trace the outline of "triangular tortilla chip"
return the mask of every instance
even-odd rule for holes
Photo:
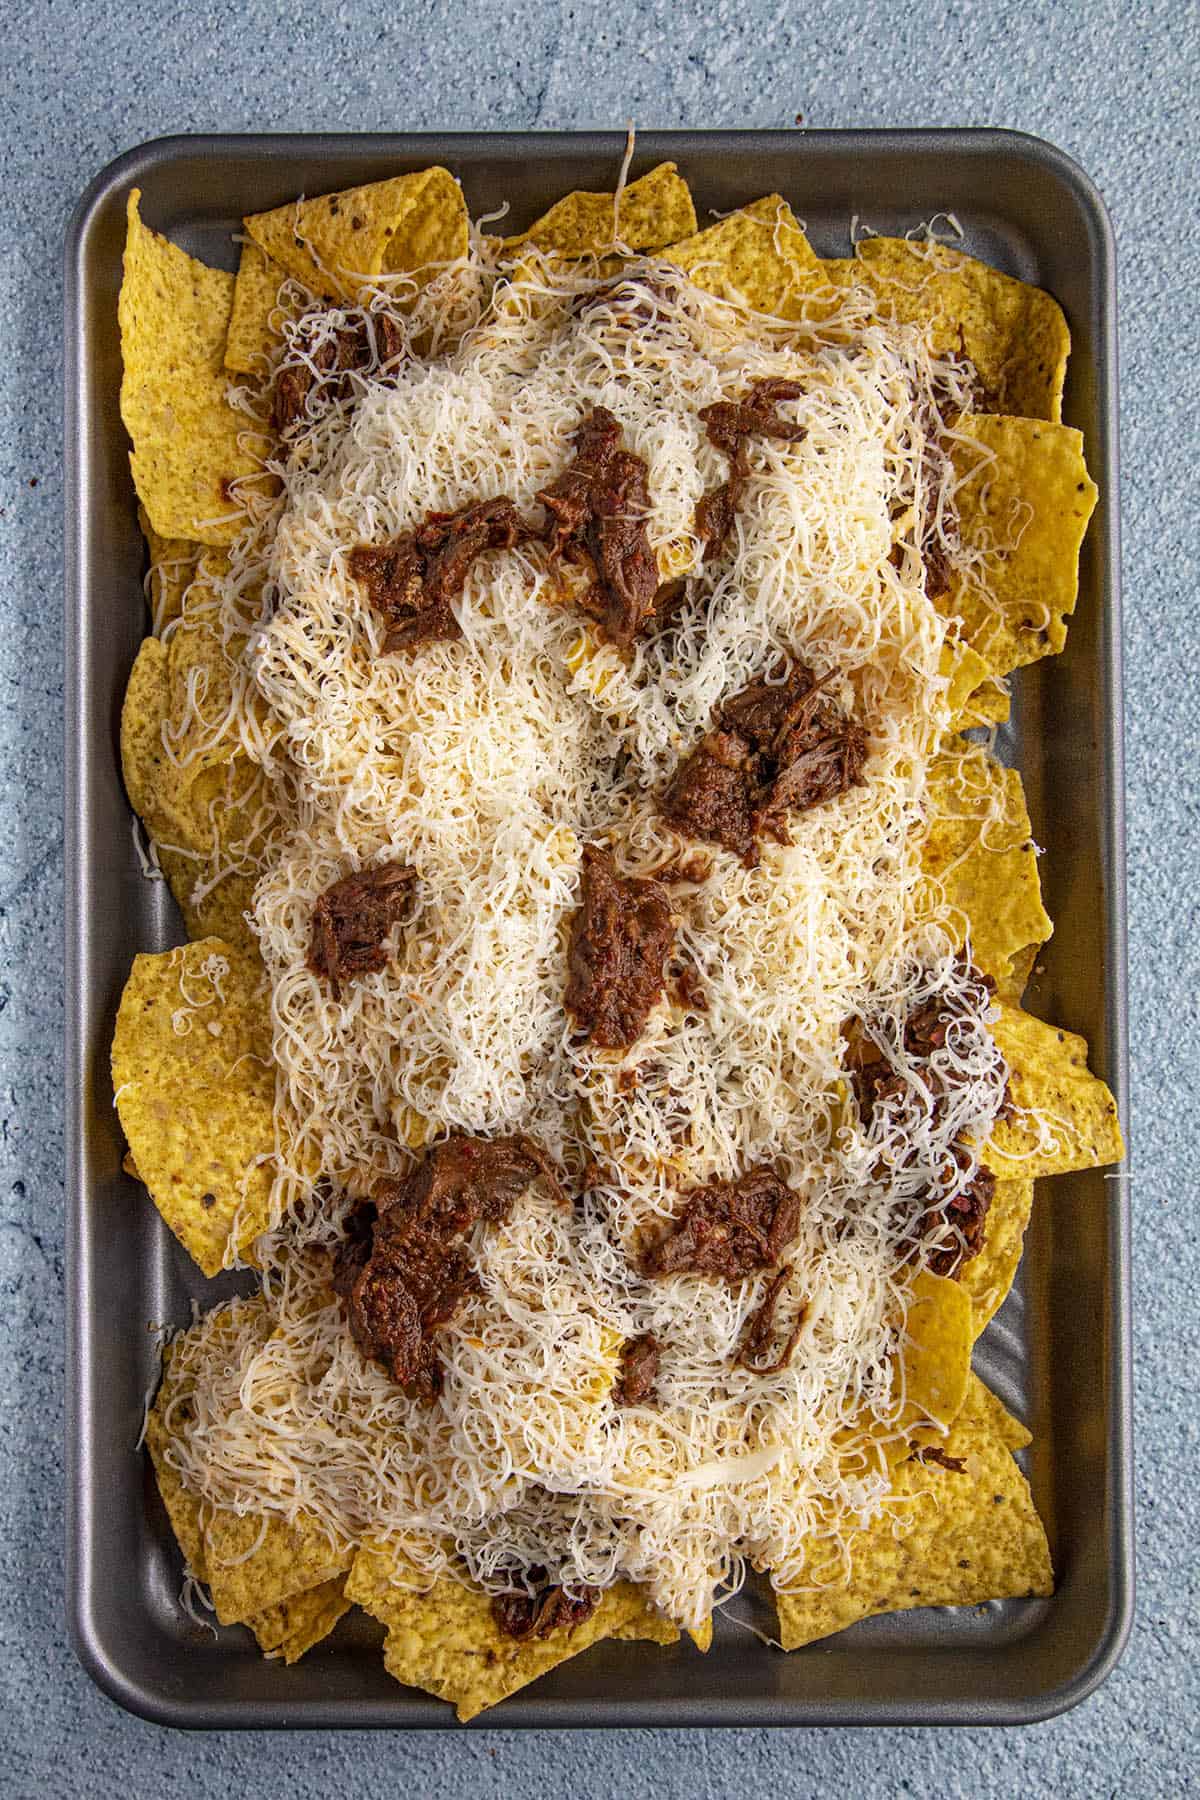
[[[928,820],[921,853],[921,869],[931,885],[924,899],[951,907],[950,926],[960,946],[970,934],[972,961],[1002,987],[1012,979],[1014,954],[1048,939],[1054,927],[1042,904],[1036,852],[1021,779],[1016,771],[1004,768],[982,748],[958,740],[934,758],[929,768],[926,800]]]
[[[615,240],[635,251],[654,251],[696,232],[696,216],[690,192],[674,163],[664,163],[627,185],[621,194],[619,216],[614,211],[615,193],[575,191],[565,196],[524,232],[503,241],[508,252],[527,244],[566,257],[600,256],[612,248]]]
[[[928,1420],[948,1426],[957,1416],[963,1404],[970,1376],[971,1345],[973,1341],[971,1301],[958,1281],[922,1269],[913,1281],[900,1356],[904,1386],[905,1402],[899,1429],[919,1428]]]
[[[265,377],[281,340],[283,313],[279,306],[279,292],[288,275],[255,241],[243,242],[224,351],[224,366],[230,372]]]
[[[1027,419],[973,415],[960,421],[950,448],[956,472],[963,479],[955,494],[963,548],[982,552],[981,559],[966,571],[951,571],[951,591],[938,605],[996,676],[1062,650],[1078,594],[1080,549],[1098,494],[1084,463],[1082,434],[1071,428]]]
[[[163,1218],[207,1275],[216,1274],[231,1258],[235,1228],[237,1248],[244,1253],[270,1222],[275,1142],[274,1115],[275,1081],[268,996],[262,964],[221,939],[209,938],[163,954],[137,956],[119,1006],[112,1051],[112,1076],[120,1122],[140,1174]]]
[[[989,666],[971,646],[956,639],[948,639],[943,646],[939,672],[948,682],[946,699],[950,712],[951,732],[961,732],[977,726],[1004,723],[1010,716],[1011,696],[1004,682],[991,675]]]
[[[281,1655],[286,1664],[291,1665],[330,1633],[352,1604],[345,1596],[345,1575],[340,1575],[287,1599],[244,1621],[254,1634],[264,1655]]]
[[[789,319],[801,317],[805,311],[804,300],[820,274],[820,264],[789,205],[777,194],[762,198],[695,235],[666,248],[663,258],[684,270],[699,287],[722,298],[740,301],[754,310]]]
[[[857,245],[859,276],[872,286],[880,313],[906,324],[929,324],[933,349],[942,353],[963,351],[972,361],[987,391],[987,411],[1059,422],[1070,341],[1066,320],[1057,302],[1044,291],[1012,278],[961,252],[932,242],[870,236]]]
[[[243,220],[248,234],[274,262],[316,294],[330,300],[355,300],[379,277],[400,273],[417,274],[466,255],[469,239],[469,220],[459,184],[446,169],[436,167],[318,198],[300,200]]]
[[[160,636],[182,611],[186,592],[193,578],[202,547],[192,540],[162,537],[153,527],[143,505],[139,502],[138,511],[139,523],[147,543],[149,566],[148,596],[150,603],[153,633]]]
[[[205,1526],[206,1577],[218,1620],[223,1624],[247,1623],[290,1599],[345,1574],[354,1560],[354,1547],[334,1545],[316,1522],[302,1513],[290,1522],[277,1515],[241,1514],[222,1508],[211,1515]]]
[[[1003,1303],[1011,1289],[1022,1255],[1025,1234],[1031,1214],[1034,1194],[1034,1181],[1027,1179],[997,1181],[986,1219],[986,1234],[982,1251],[962,1265],[958,1280],[970,1299],[972,1311],[972,1336],[977,1338]]]
[[[978,1604],[996,1598],[1049,1595],[1054,1587],[1048,1544],[1027,1483],[1010,1452],[1022,1431],[974,1375],[961,1413],[936,1450],[963,1468],[945,1467],[925,1447],[895,1469],[892,1502],[876,1521],[851,1536],[849,1576],[835,1553],[814,1548],[809,1566],[810,1589],[776,1594],[782,1648],[793,1650],[876,1614],[925,1606]]]
[[[992,1030],[1010,1068],[1009,1091],[1014,1115],[997,1123],[982,1158],[1000,1179],[1027,1179],[1120,1162],[1124,1149],[1115,1101],[1107,1086],[1087,1068],[1088,1045],[1083,1038],[1042,1021],[1001,1000],[999,1018]]]
[[[406,1685],[417,1686],[454,1704],[463,1723],[604,1638],[645,1639],[660,1643],[676,1643],[680,1632],[657,1613],[637,1587],[623,1581],[606,1591],[593,1614],[570,1631],[560,1630],[544,1638],[519,1641],[502,1632],[494,1620],[490,1596],[447,1576],[441,1576],[425,1594],[392,1585],[393,1559],[384,1551],[360,1549],[347,1582],[347,1594],[388,1627],[384,1660],[390,1674]]]
[[[139,189],[130,191],[123,277],[118,305],[123,363],[120,410],[133,445],[130,461],[137,493],[154,528],[164,536],[218,545],[232,542],[246,522],[243,506],[230,487],[261,470],[261,458],[255,454],[253,421],[228,404],[223,356],[233,297],[233,278],[224,271],[208,268],[143,225],[138,212]]]

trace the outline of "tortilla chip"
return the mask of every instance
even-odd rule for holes
[[[998,1180],[987,1214],[985,1243],[980,1253],[963,1264],[957,1279],[971,1301],[973,1338],[977,1338],[1003,1303],[1011,1289],[1022,1255],[1025,1234],[1031,1214],[1034,1194],[1033,1179]]]
[[[689,1629],[688,1634],[700,1652],[706,1654],[711,1647],[713,1639],[713,1620],[711,1614],[700,1627]]]
[[[202,546],[190,539],[163,538],[153,527],[143,505],[139,501],[138,512],[139,523],[147,543],[149,566],[148,592],[154,633],[160,636],[182,611],[186,592],[193,578]]]
[[[274,1114],[275,1077],[268,998],[262,965],[221,939],[209,938],[163,954],[137,956],[120,1002],[112,1050],[112,1077],[121,1125],[142,1178],[163,1218],[207,1276],[217,1273],[230,1259],[234,1247],[244,1253],[269,1223],[275,1147]]]
[[[345,1597],[345,1576],[339,1575],[309,1590],[295,1595],[244,1621],[252,1630],[264,1655],[282,1655],[284,1662],[290,1666],[330,1633],[352,1604]]]
[[[922,1269],[913,1280],[900,1357],[906,1402],[901,1417],[901,1429],[916,1428],[931,1419],[940,1425],[949,1425],[957,1416],[963,1404],[969,1380],[972,1341],[972,1312],[970,1299],[959,1282]]]
[[[1020,774],[999,764],[984,749],[961,742],[936,756],[929,767],[927,794],[928,823],[921,856],[922,870],[930,885],[924,898],[935,905],[941,900],[951,908],[950,926],[960,946],[970,936],[972,961],[1001,986],[1012,980],[1014,954],[1045,941],[1054,929],[1042,903],[1036,851]]]
[[[856,245],[861,277],[872,286],[880,313],[906,324],[929,324],[933,348],[940,353],[966,352],[987,390],[987,411],[1060,422],[1063,390],[1071,337],[1062,310],[1051,296],[961,252],[932,242],[871,236]]]
[[[969,571],[952,571],[950,594],[939,604],[946,617],[959,619],[958,631],[998,676],[1064,649],[1068,621],[1077,602],[1080,549],[1098,494],[1084,463],[1082,434],[1070,428],[1024,419],[977,415],[962,419],[951,447],[954,466],[962,481],[955,494],[963,547],[983,554]]]
[[[504,240],[504,248],[511,251],[526,244],[567,257],[600,256],[619,242],[634,251],[651,252],[696,232],[697,221],[690,191],[674,163],[664,163],[625,187],[621,194],[618,221],[613,192],[572,192],[561,199],[524,232]]]
[[[138,212],[139,189],[130,191],[123,278],[118,305],[123,363],[120,410],[133,445],[130,461],[137,493],[154,528],[165,537],[217,545],[231,543],[245,524],[245,514],[229,485],[261,470],[260,458],[253,453],[253,423],[228,403],[223,355],[233,296],[233,277],[206,267],[143,225]]]
[[[664,250],[664,258],[684,270],[699,287],[720,297],[742,302],[753,310],[788,319],[804,316],[806,296],[819,281],[821,266],[789,206],[778,194],[764,197],[693,236]]]
[[[950,713],[950,731],[957,733],[979,726],[1006,722],[1010,715],[1011,697],[1007,687],[1002,681],[992,676],[988,665],[971,646],[956,639],[947,639],[942,649],[939,672],[948,682],[946,698]]]
[[[279,306],[279,292],[288,274],[253,240],[243,243],[224,350],[224,367],[231,372],[266,377],[275,352],[281,343],[283,311]]]
[[[317,295],[330,300],[356,300],[377,278],[398,273],[416,274],[465,256],[469,240],[469,220],[459,184],[447,170],[436,167],[318,198],[298,201],[243,220],[248,234],[275,263]]]
[[[313,1519],[301,1513],[292,1523],[277,1515],[240,1514],[224,1509],[214,1511],[205,1528],[206,1579],[220,1624],[245,1623],[297,1595],[303,1594],[347,1572],[354,1558],[353,1546],[334,1546]]]
[[[811,1589],[776,1594],[781,1646],[789,1651],[844,1629],[860,1619],[882,1613],[925,1606],[978,1604],[992,1599],[1048,1595],[1054,1590],[1049,1547],[1026,1480],[1010,1453],[1025,1432],[973,1375],[961,1413],[937,1449],[965,1466],[959,1471],[915,1456],[899,1465],[894,1474],[893,1501],[883,1515],[851,1537],[849,1576],[834,1554],[821,1559],[815,1550],[810,1565]]]
[[[1032,944],[1012,956],[1010,976],[1004,981],[997,984],[997,992],[1000,998],[1015,1005],[1019,1004],[1034,971],[1041,948],[1041,944]]]
[[[679,1631],[659,1615],[636,1586],[623,1582],[606,1591],[593,1614],[570,1631],[558,1631],[545,1638],[520,1642],[500,1631],[493,1616],[490,1596],[442,1575],[425,1594],[395,1586],[390,1580],[395,1563],[389,1553],[360,1548],[347,1582],[346,1594],[388,1627],[384,1660],[390,1674],[406,1685],[416,1686],[454,1704],[463,1723],[602,1639],[612,1637],[670,1643],[678,1641]]]
[[[1002,1000],[993,1033],[1010,1067],[1009,1091],[1014,1116],[998,1122],[982,1156],[999,1179],[1028,1179],[1119,1162],[1125,1154],[1115,1101],[1107,1086],[1087,1069],[1087,1042],[1081,1037],[1048,1024]]]

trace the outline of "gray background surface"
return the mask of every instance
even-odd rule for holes
[[[1077,1793],[1164,1794],[1190,1790],[1197,1745],[1197,1290],[1192,1133],[1196,1128],[1196,674],[1197,331],[1200,267],[1195,224],[1200,17],[1195,4],[926,4],[894,9],[865,0],[819,0],[803,9],[769,0],[579,4],[293,2],[285,17],[263,0],[209,0],[195,8],[152,0],[124,12],[105,0],[16,6],[7,14],[0,95],[5,182],[0,215],[0,1379],[0,1794],[255,1796],[255,1800],[323,1793],[503,1796],[572,1792],[637,1796]],[[61,1482],[63,1225],[60,917],[62,888],[60,259],[64,222],[83,185],[113,155],[145,139],[172,131],[571,127],[788,125],[799,111],[808,126],[997,125],[1037,132],[1072,153],[1100,184],[1114,216],[1120,254],[1128,743],[1140,1599],[1130,1650],[1107,1686],[1074,1713],[1036,1728],[988,1733],[786,1732],[372,1736],[176,1735],[126,1717],[89,1685],[66,1644],[62,1618]]]

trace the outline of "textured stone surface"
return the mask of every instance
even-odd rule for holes
[[[263,1],[18,4],[7,12],[0,118],[6,165],[0,248],[0,1142],[0,1782],[4,1794],[259,1795],[431,1793],[516,1796],[579,1790],[635,1796],[862,1793],[1170,1793],[1190,1787],[1196,1731],[1198,1265],[1194,1219],[1196,929],[1195,547],[1198,254],[1189,219],[1200,142],[1193,99],[1200,65],[1195,7],[1162,0],[1143,5],[943,2],[892,8],[862,0],[742,0],[691,6],[618,0],[597,8],[476,0],[476,4],[297,0],[285,11]],[[63,223],[84,182],[117,152],[161,133],[204,130],[561,127],[622,123],[689,126],[786,125],[801,111],[810,126],[984,124],[1018,127],[1059,142],[1095,176],[1113,211],[1121,252],[1134,1088],[1140,1607],[1130,1651],[1104,1690],[1073,1714],[1033,1729],[976,1733],[683,1734],[370,1737],[174,1735],[126,1717],[91,1687],[66,1645],[61,1613],[62,1235],[60,996],[61,753],[59,272]]]

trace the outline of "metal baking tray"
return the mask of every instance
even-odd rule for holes
[[[205,1283],[122,1168],[107,1056],[115,1010],[134,953],[181,941],[181,923],[163,887],[141,879],[119,767],[117,721],[127,675],[144,631],[143,552],[118,405],[120,362],[116,315],[127,189],[140,185],[145,219],[204,260],[234,267],[232,233],[244,213],[438,162],[460,175],[473,214],[509,201],[516,230],[567,189],[611,187],[624,147],[623,133],[179,137],[152,142],[115,160],[88,187],[70,223],[66,251],[68,1030],[68,1606],[71,1635],[86,1670],[121,1705],[158,1722],[195,1727],[446,1726],[449,1709],[390,1680],[378,1652],[379,1628],[358,1614],[294,1668],[262,1660],[247,1630],[200,1631],[178,1604],[181,1565],[145,1458],[134,1449],[158,1358],[152,1324],[186,1322],[193,1299],[210,1306],[232,1280]],[[606,1643],[573,1660],[483,1717],[496,1726],[1017,1723],[1046,1717],[1084,1698],[1115,1664],[1130,1626],[1132,1597],[1128,1219],[1125,1184],[1090,1171],[1042,1185],[1018,1286],[977,1350],[977,1367],[1035,1433],[1027,1465],[1051,1541],[1059,1585],[1054,1599],[888,1615],[786,1657],[728,1618],[719,1621],[711,1654]],[[952,212],[969,251],[1056,294],[1073,332],[1065,418],[1082,429],[1101,499],[1084,547],[1080,602],[1065,655],[1021,673],[1006,750],[1024,771],[1054,930],[1031,1006],[1084,1035],[1126,1118],[1127,1077],[1114,250],[1103,202],[1085,175],[1063,153],[1032,137],[997,131],[702,132],[642,133],[632,173],[673,158],[692,184],[701,218],[777,189],[792,203],[821,254],[846,254],[852,219],[891,233]],[[770,1628],[766,1606],[743,1595],[739,1615]]]

